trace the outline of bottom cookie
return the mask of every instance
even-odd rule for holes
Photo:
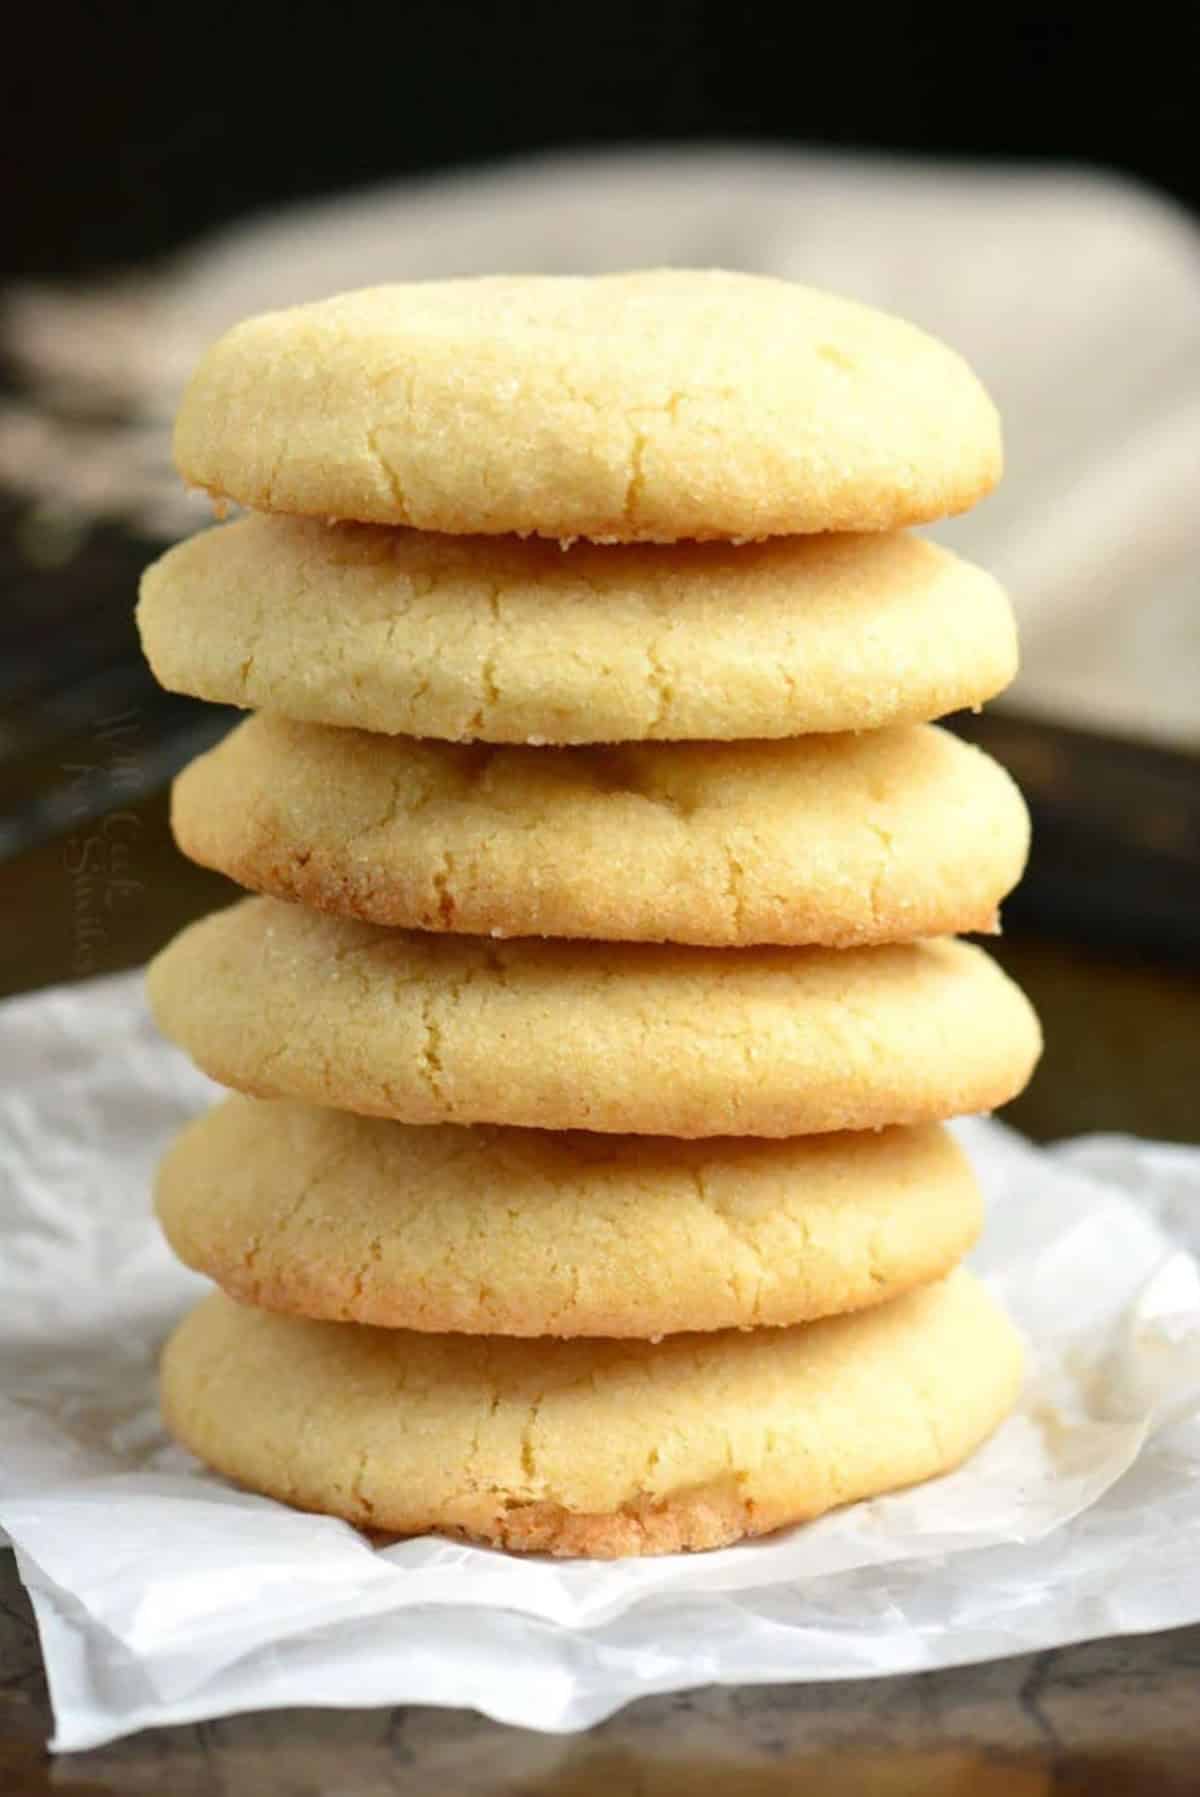
[[[675,1336],[656,1344],[590,1339],[555,1341],[422,1334],[292,1318],[242,1307],[220,1293],[208,1297],[180,1325],[164,1351],[162,1408],[170,1431],[211,1467],[253,1490],[391,1534],[446,1533],[516,1550],[603,1558],[713,1548],[814,1517],[838,1505],[924,1480],[959,1464],[1006,1416],[1020,1388],[1022,1354],[1013,1326],[973,1278],[961,1269],[948,1278],[868,1311],[786,1329]]]

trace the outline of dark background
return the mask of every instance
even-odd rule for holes
[[[640,141],[761,140],[1008,159],[1083,162],[1126,170],[1200,209],[1200,157],[1196,130],[1200,27],[1190,5],[1103,9],[1096,5],[956,7],[706,3],[702,0],[606,0],[603,6],[509,0],[505,4],[269,5],[115,4],[14,6],[6,20],[0,57],[0,164],[4,171],[0,274],[80,274],[162,253],[248,209],[380,178],[537,149]]]

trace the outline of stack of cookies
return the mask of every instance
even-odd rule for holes
[[[186,479],[252,511],[174,549],[146,574],[139,614],[148,659],[165,686],[256,713],[177,780],[172,821],[183,852],[258,893],[186,930],[153,964],[149,990],[160,1025],[235,1096],[187,1128],[162,1165],[157,1208],[174,1250],[222,1287],[185,1320],[165,1352],[164,1409],[173,1432],[212,1466],[253,1489],[388,1532],[452,1532],[510,1548],[602,1556],[713,1547],[946,1471],[1008,1412],[1020,1382],[1020,1350],[1010,1325],[959,1263],[981,1224],[978,1190],[942,1119],[1000,1105],[1024,1086],[1040,1047],[1032,1009],[983,951],[954,937],[993,928],[1028,848],[1026,811],[1003,770],[927,720],[994,695],[1016,668],[1013,616],[990,578],[904,528],[967,507],[998,477],[1000,436],[991,403],[958,357],[909,326],[846,301],[757,277],[680,271],[595,279],[497,279],[382,288],[248,321],[216,345],[193,378],[178,421],[177,458]]]

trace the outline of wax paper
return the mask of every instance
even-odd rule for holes
[[[164,1436],[155,1407],[155,1360],[165,1335],[204,1283],[173,1263],[150,1217],[151,1167],[173,1131],[217,1092],[153,1032],[136,977],[121,976],[18,999],[0,1009],[0,1515],[35,1603],[61,1750],[82,1749],[143,1727],[283,1705],[464,1704],[509,1723],[555,1732],[585,1728],[636,1697],[716,1682],[820,1680],[928,1669],[1200,1618],[1200,1152],[1112,1136],[1036,1150],[994,1121],[958,1124],[986,1186],[990,1223],[974,1263],[1008,1305],[1030,1344],[1030,1372],[1020,1409],[964,1469],[908,1492],[853,1506],[810,1525],[712,1554],[604,1564],[517,1557],[431,1538],[379,1545],[338,1520],[297,1514],[210,1476]]]

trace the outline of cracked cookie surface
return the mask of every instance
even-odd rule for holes
[[[291,1102],[234,1097],[186,1127],[166,1156],[156,1182],[156,1209],[173,1251],[240,1301],[292,1314],[432,1332],[651,1338],[681,1331],[785,1325],[873,1305],[946,1273],[975,1243],[981,1220],[981,1199],[968,1163],[948,1132],[936,1126],[769,1141],[740,1138],[698,1142],[450,1125],[417,1127]]]
[[[1022,1089],[1041,1050],[1040,1030],[1029,1002],[982,950],[951,938],[859,949],[727,949],[522,939],[508,941],[392,929],[327,916],[270,898],[251,898],[190,925],[151,965],[147,987],[159,1026],[217,1080],[256,1096],[284,1096],[414,1123],[479,1122],[637,1134],[784,1136],[933,1120],[996,1107]]]
[[[138,617],[144,651],[161,685],[199,697],[312,722],[452,740],[547,743],[774,738],[924,720],[985,701],[1007,686],[1017,668],[1016,628],[1007,596],[988,574],[922,538],[904,533],[776,539],[759,545],[572,546],[512,538],[468,538],[252,514],[174,546],[143,575]]]
[[[182,1322],[164,1351],[162,1406],[171,1432],[210,1466],[254,1490],[373,1529],[409,1535],[433,1530],[519,1550],[599,1557],[712,1548],[814,1517],[833,1507],[944,1473],[966,1458],[1009,1412],[1020,1388],[1022,1355],[1016,1332],[980,1284],[963,1271],[868,1311],[784,1329],[673,1336],[657,1344],[584,1339],[566,1342],[415,1333],[293,1318],[244,1307],[216,1293]]]
[[[260,510],[412,526],[451,533],[521,533],[622,542],[752,538],[806,532],[891,529],[965,510],[992,488],[1003,457],[995,408],[961,357],[913,326],[860,304],[782,280],[720,271],[660,270],[598,277],[497,277],[381,286],[249,319],[228,332],[205,356],[185,392],[174,433],[177,465],[189,483]]]
[[[762,744],[661,744],[598,749],[505,748],[416,741],[259,717],[251,718],[179,775],[172,793],[172,827],[183,853],[252,889],[332,913],[388,925],[495,936],[543,936],[735,946],[763,944],[848,946],[997,928],[999,903],[1020,877],[1028,847],[1028,817],[1009,775],[985,754],[932,725]]]

